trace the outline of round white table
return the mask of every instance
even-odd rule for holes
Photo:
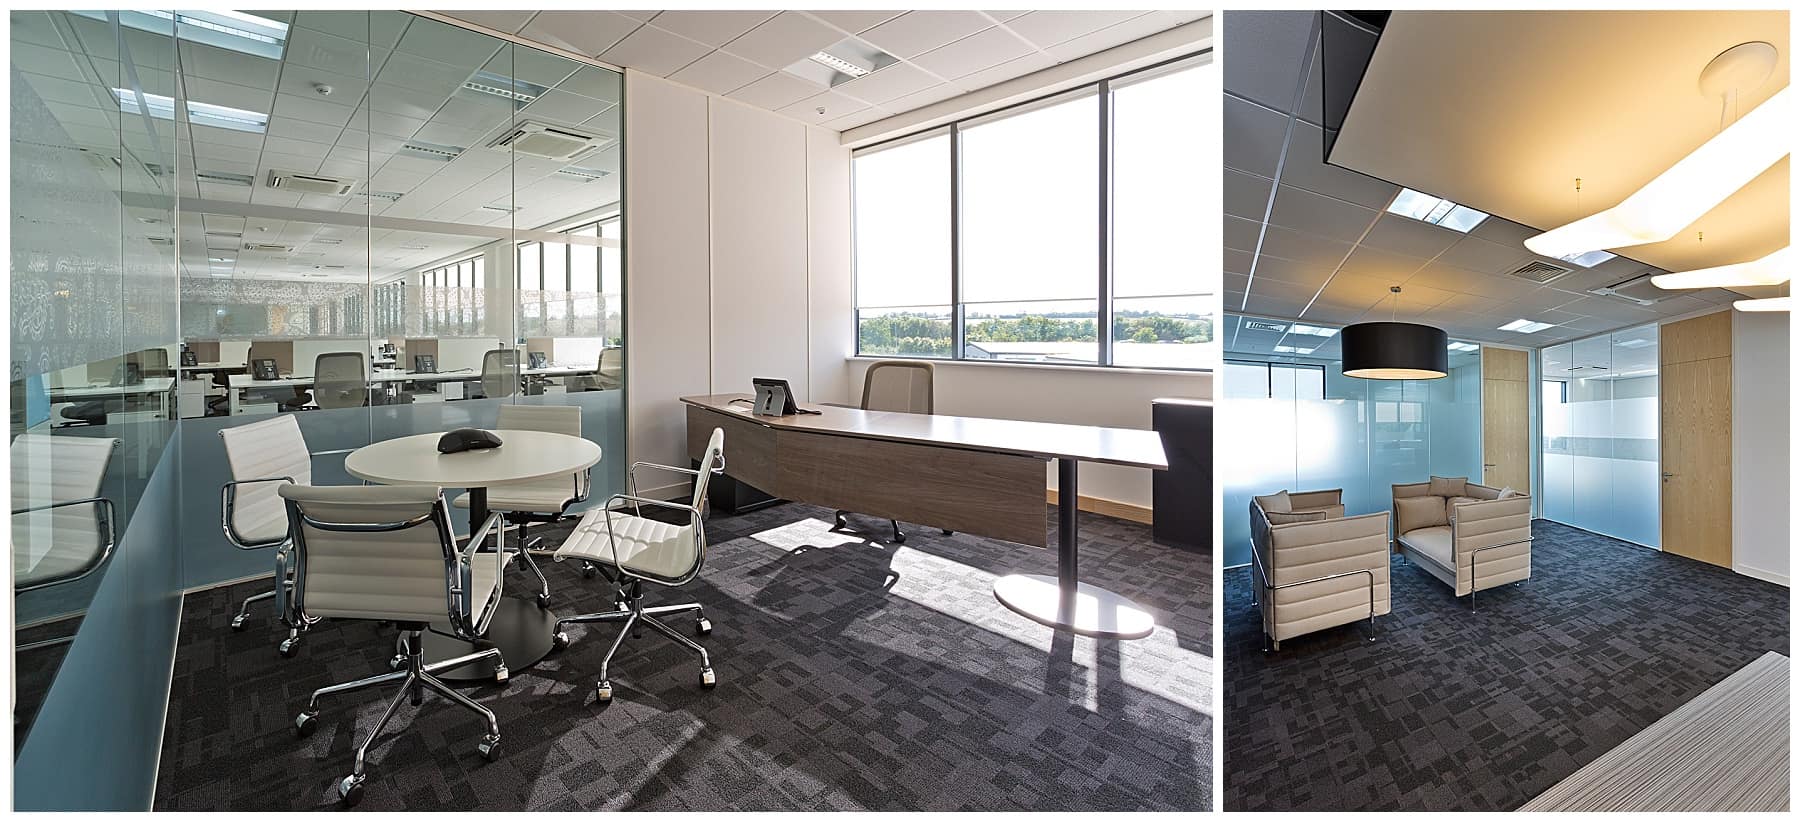
[[[426,433],[372,443],[350,453],[344,461],[346,472],[360,479],[387,485],[414,484],[466,489],[469,503],[469,535],[473,535],[489,515],[487,500],[489,486],[574,474],[598,464],[603,454],[598,444],[584,438],[542,431],[497,429],[493,431],[503,442],[501,447],[443,454],[436,449],[442,433]],[[548,655],[553,644],[556,616],[547,609],[517,598],[503,598],[490,623],[486,640],[471,643],[430,632],[426,634],[425,658],[431,661],[456,657],[489,647],[498,647],[509,670],[523,670]],[[492,678],[494,671],[491,663],[473,664],[439,676],[447,679],[476,680]]]

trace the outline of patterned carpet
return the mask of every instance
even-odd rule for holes
[[[1479,593],[1476,612],[1428,574],[1394,559],[1392,615],[1379,619],[1376,640],[1365,639],[1366,622],[1283,641],[1280,652],[1264,654],[1246,568],[1225,572],[1224,808],[1228,810],[1512,810],[1769,651],[1789,652],[1789,590],[1723,569],[1541,520],[1534,522],[1533,577],[1521,585]]]
[[[1055,553],[918,527],[896,548],[829,532],[830,511],[792,504],[707,521],[712,545],[701,579],[681,589],[647,591],[650,602],[701,601],[715,628],[707,644],[720,682],[712,691],[697,687],[697,659],[651,631],[627,641],[613,665],[614,703],[597,708],[591,690],[613,626],[571,626],[574,646],[514,675],[508,686],[464,690],[498,714],[504,755],[491,765],[474,752],[481,728],[476,716],[429,696],[421,708],[403,707],[371,753],[370,778],[360,810],[1206,810],[1212,801],[1211,556],[1153,545],[1146,526],[1083,514],[1083,578],[1132,597],[1159,617],[1157,633],[1132,643],[1060,636],[1005,609],[991,595],[992,576],[1016,571],[1054,573]],[[156,810],[302,810],[334,807],[334,783],[351,770],[353,730],[371,728],[392,691],[373,690],[325,701],[317,734],[297,740],[292,719],[313,688],[384,671],[393,636],[368,623],[324,624],[310,632],[298,657],[285,661],[275,654],[276,620],[260,609],[242,634],[226,629],[233,604],[255,585],[192,594],[186,603],[156,800]],[[545,564],[559,615],[605,609],[600,580],[584,581],[573,566]],[[852,518],[873,535],[885,534],[886,521]],[[509,575],[510,594],[523,596],[523,572]]]

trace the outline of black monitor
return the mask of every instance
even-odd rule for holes
[[[435,362],[435,356],[430,354],[418,354],[413,357],[414,363],[414,373],[436,373]]]

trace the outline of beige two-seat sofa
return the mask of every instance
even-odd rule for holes
[[[1278,651],[1282,640],[1368,618],[1372,629],[1375,616],[1389,613],[1389,512],[1345,517],[1341,489],[1255,496],[1250,503],[1250,528],[1253,545],[1254,591],[1261,610],[1264,634]]]
[[[1397,548],[1408,561],[1452,587],[1457,597],[1468,595],[1473,609],[1475,592],[1530,578],[1531,543],[1530,496],[1469,482],[1464,478],[1432,477],[1429,482],[1392,485],[1393,509]]]

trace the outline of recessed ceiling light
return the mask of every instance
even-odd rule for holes
[[[1487,218],[1488,214],[1447,200],[1405,188],[1403,188],[1387,208],[1388,213],[1404,216],[1463,233],[1467,233]]]
[[[1448,345],[1448,349],[1454,351],[1470,352],[1479,350],[1479,346],[1462,342],[1453,342]]]
[[[1304,355],[1312,353],[1316,349],[1310,348],[1299,348],[1294,346],[1282,345],[1273,346],[1274,353],[1283,353]]]
[[[1615,258],[1618,255],[1602,250],[1595,250],[1586,252],[1572,253],[1559,256],[1556,259],[1582,267],[1588,268]]]
[[[287,24],[256,15],[230,10],[203,11],[187,10],[172,13],[159,10],[125,10],[117,13],[120,25],[166,37],[170,35],[172,22],[175,35],[180,39],[263,58],[278,60],[282,57],[289,28]],[[74,10],[69,13],[105,22],[110,22],[107,12]]]
[[[185,104],[190,124],[260,134],[266,131],[268,115],[264,113],[227,107],[188,99]],[[150,117],[166,120],[174,120],[174,100],[168,96],[138,92],[121,88],[112,88],[123,114],[140,114],[140,98]]]
[[[1555,324],[1532,321],[1524,319],[1517,319],[1499,327],[1499,330],[1523,333],[1534,333],[1553,326]]]
[[[807,58],[826,67],[855,78],[864,76],[870,73],[871,69],[836,56],[824,51],[820,51]]]
[[[1301,324],[1294,324],[1287,330],[1291,333],[1324,337],[1329,337],[1337,334],[1338,330],[1334,328],[1327,328]]]

